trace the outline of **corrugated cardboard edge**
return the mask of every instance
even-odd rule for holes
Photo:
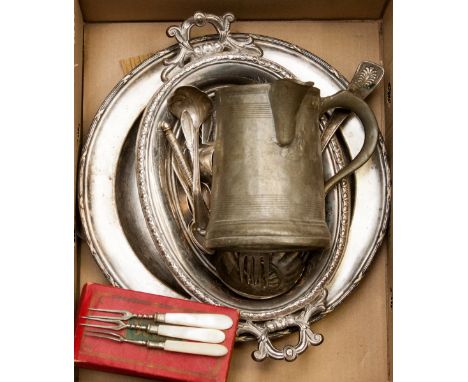
[[[75,195],[74,199],[75,221],[75,227],[78,223],[77,202],[76,194],[77,186],[77,173],[80,148],[82,140],[82,102],[83,56],[83,20],[79,6],[78,1],[76,0],[75,5],[74,30],[74,185]],[[75,246],[74,244],[75,254],[75,307],[79,293],[79,289],[78,291],[79,282],[77,250],[78,241],[75,235]]]
[[[193,1],[179,0],[117,0],[80,0],[84,16],[86,22],[170,21],[183,20],[191,16],[196,11],[201,11],[218,15],[224,14],[227,10],[235,14],[238,20],[305,20],[376,20],[380,19],[387,0],[352,0],[340,1],[318,0],[311,1],[295,0],[284,1],[284,0],[255,1],[247,0],[226,0],[222,1],[216,0]]]
[[[84,27],[82,15],[78,0],[74,0],[74,5],[74,191],[74,223],[74,227],[78,225],[77,200],[76,192],[77,188],[77,173],[80,149],[82,138],[82,95],[83,73],[83,41]],[[75,229],[74,242],[74,305],[76,310],[79,296],[80,275],[79,246],[80,241],[76,236],[76,228]],[[75,380],[78,381],[78,369],[75,367]]]
[[[383,60],[385,72],[384,81],[384,108],[385,130],[385,140],[390,168],[393,171],[393,104],[392,100],[393,78],[393,1],[389,1],[384,11],[382,19],[382,38]],[[387,242],[388,248],[386,280],[387,292],[387,344],[388,380],[393,381],[393,234],[392,230],[393,226],[393,215],[391,210],[390,220],[387,235]]]

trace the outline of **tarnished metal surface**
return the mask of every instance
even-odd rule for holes
[[[185,86],[189,84],[209,93],[218,88],[233,84],[271,81],[276,78],[287,78],[291,76],[284,68],[268,60],[243,54],[219,53],[193,62],[187,65],[162,86],[149,103],[141,122],[137,143],[137,182],[144,215],[153,238],[160,250],[160,254],[178,282],[195,298],[208,303],[233,307],[240,310],[241,318],[259,321],[277,318],[301,309],[308,304],[317,289],[323,286],[332,275],[343,254],[349,225],[350,195],[346,182],[342,184],[342,188],[331,193],[328,202],[329,225],[333,234],[333,246],[328,250],[318,252],[309,262],[301,281],[287,294],[264,300],[254,300],[241,297],[226,288],[223,282],[215,275],[209,259],[193,245],[187,237],[192,231],[189,226],[192,219],[180,222],[176,219],[179,198],[172,197],[170,192],[172,188],[166,170],[170,165],[168,161],[170,154],[165,136],[159,127],[162,120],[174,124],[167,110],[169,96],[180,86]],[[324,159],[326,177],[336,173],[338,164],[342,159],[333,157],[330,149]]]
[[[169,58],[178,47],[174,46],[153,56],[123,78],[106,99],[94,119],[88,139],[83,151],[80,168],[79,193],[80,212],[90,248],[102,270],[113,284],[127,288],[183,298],[184,294],[167,271],[164,263],[145,226],[136,191],[135,158],[132,148],[139,116],[155,92],[162,86],[161,73],[164,68],[162,61]],[[357,171],[353,179],[356,192],[352,197],[353,212],[347,244],[341,243],[344,253],[334,275],[325,285],[328,291],[324,304],[323,315],[329,312],[347,296],[362,277],[383,239],[388,218],[390,202],[390,178],[383,140],[379,137],[378,147],[370,161]],[[295,77],[304,82],[313,81],[325,97],[347,88],[348,83],[339,73],[316,56],[291,44],[264,36],[232,35],[242,38],[252,37],[256,45],[262,49],[264,58],[282,66]],[[363,128],[358,119],[352,116],[342,128],[341,132],[348,159],[355,157],[363,143]],[[332,140],[329,151],[325,152],[325,162],[332,163],[333,147],[338,147],[338,143]],[[218,40],[214,35],[192,41],[192,47],[204,42]],[[223,67],[223,77],[228,83],[233,76],[229,67]],[[336,170],[329,167],[324,176],[331,176]],[[329,205],[338,206],[335,199]],[[336,217],[326,217],[331,221],[335,221]],[[311,316],[312,321],[320,316]]]

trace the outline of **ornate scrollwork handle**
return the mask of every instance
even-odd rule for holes
[[[167,81],[172,71],[177,67],[182,67],[191,61],[200,57],[225,51],[244,52],[251,55],[260,56],[263,54],[262,50],[253,43],[253,38],[250,36],[242,40],[233,38],[230,34],[230,25],[235,19],[233,14],[227,13],[221,17],[214,15],[201,12],[196,12],[193,16],[186,20],[179,26],[172,26],[168,28],[167,33],[168,37],[175,37],[179,44],[180,49],[173,58],[167,59],[163,62],[166,67],[162,72],[161,77],[163,81]],[[208,23],[213,25],[219,35],[219,40],[211,42],[209,41],[193,46],[190,42],[190,32],[193,26],[202,27]]]
[[[261,323],[256,323],[249,321],[239,323],[237,334],[248,333],[253,335],[257,338],[258,344],[258,349],[252,353],[252,358],[256,361],[262,361],[268,357],[279,360],[293,361],[311,345],[317,346],[323,342],[323,335],[315,333],[310,329],[309,321],[311,317],[325,310],[325,301],[327,294],[327,290],[322,288],[317,291],[316,298],[299,313],[290,315],[274,320]],[[299,327],[299,341],[295,346],[287,345],[282,349],[276,348],[272,343],[269,337],[271,333],[295,326]]]

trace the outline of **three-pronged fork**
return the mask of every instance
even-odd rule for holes
[[[143,325],[126,323],[120,320],[109,318],[101,318],[95,317],[93,318],[85,316],[83,318],[89,319],[97,321],[110,323],[112,325],[102,325],[85,323],[81,323],[80,325],[90,327],[118,331],[124,329],[133,329],[146,331],[147,333],[170,337],[190,340],[209,343],[220,343],[224,341],[225,335],[222,331],[215,329],[196,328],[183,326],[148,324]]]
[[[163,341],[139,340],[132,340],[116,333],[96,330],[89,330],[84,331],[84,335],[107,339],[121,343],[129,343],[146,347],[152,349],[161,349],[167,351],[184,353],[219,357],[227,354],[228,350],[225,346],[217,344],[211,344],[195,342],[178,341],[170,340]]]
[[[101,319],[126,321],[132,318],[141,319],[149,319],[155,322],[165,323],[177,325],[189,326],[201,328],[216,329],[223,330],[228,329],[233,325],[233,321],[229,316],[221,314],[197,313],[165,313],[143,314],[138,314],[130,312],[126,310],[120,310],[97,308],[88,308],[92,311],[105,312],[115,314],[115,316],[88,316],[87,319]]]

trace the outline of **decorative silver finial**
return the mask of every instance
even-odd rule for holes
[[[162,72],[161,77],[163,81],[167,81],[172,71],[177,67],[182,67],[189,62],[201,57],[225,51],[242,52],[256,56],[262,56],[263,52],[259,47],[254,44],[252,37],[248,37],[241,40],[233,38],[230,34],[230,24],[236,19],[232,13],[227,13],[221,17],[214,15],[201,12],[196,12],[193,16],[186,20],[179,26],[172,26],[168,28],[167,33],[168,37],[175,37],[179,44],[180,49],[173,58],[167,59],[163,62],[166,67]],[[193,46],[190,43],[190,31],[193,26],[202,27],[208,23],[212,24],[219,35],[219,40],[206,42]]]

